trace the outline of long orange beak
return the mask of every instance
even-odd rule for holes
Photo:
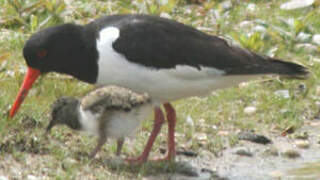
[[[26,74],[22,85],[20,89],[16,99],[10,111],[9,115],[10,119],[11,117],[12,119],[18,110],[23,101],[27,95],[29,90],[32,86],[32,85],[39,76],[41,74],[40,71],[40,70],[29,67]]]

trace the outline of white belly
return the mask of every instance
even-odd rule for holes
[[[100,38],[97,42],[97,48],[99,53],[99,57],[98,61],[99,69],[98,73],[97,84],[104,85],[116,85],[128,88],[134,91],[142,93],[146,92],[151,96],[154,101],[167,102],[185,97],[205,95],[216,89],[226,88],[248,80],[258,76],[226,76],[224,71],[214,68],[202,67],[199,71],[197,68],[185,65],[177,66],[176,68],[166,69],[154,69],[130,62],[125,57],[118,53],[112,48],[112,44],[119,36],[119,30],[113,27],[109,27],[100,32]]]
[[[121,138],[128,137],[133,135],[140,125],[142,121],[149,117],[152,112],[152,105],[148,105],[140,106],[139,108],[135,108],[128,112],[121,111],[117,111],[109,112],[111,114],[106,116],[108,119],[102,120],[108,122],[105,126],[105,131],[107,138],[117,138],[115,139]],[[99,136],[99,115],[93,114],[89,111],[83,111],[80,107],[80,122],[83,128],[82,130],[90,134]]]
[[[142,121],[149,117],[151,115],[152,111],[152,106],[143,106],[140,108],[131,110],[130,112],[119,112],[110,117],[110,122],[106,127],[107,137],[116,138],[116,139],[120,138],[129,137],[133,135],[140,126]]]

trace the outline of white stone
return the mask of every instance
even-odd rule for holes
[[[189,114],[186,119],[187,124],[188,124],[193,127],[194,125],[194,123],[193,119]]]
[[[315,34],[314,36],[313,34],[312,41],[312,42],[318,45],[320,45],[320,34]]]
[[[206,141],[207,139],[207,134],[203,133],[198,133],[194,136],[200,141]]]
[[[253,30],[257,32],[265,33],[266,32],[266,28],[264,26],[258,25],[254,27]]]
[[[289,90],[278,90],[274,92],[275,95],[279,97],[285,98],[286,99],[290,98]]]
[[[298,44],[297,43],[296,48],[301,49],[303,49],[309,52],[316,52],[318,48],[314,45],[313,44],[305,43],[300,43],[302,44]]]
[[[280,9],[285,10],[292,10],[306,7],[311,6],[314,2],[314,0],[291,0],[291,1],[281,4]]]
[[[5,176],[0,176],[0,180],[10,180]]]
[[[158,2],[161,6],[166,5],[168,4],[168,0],[158,0]]]
[[[280,171],[274,171],[270,173],[269,176],[270,176],[277,179],[281,179],[281,178],[283,175],[284,174]]]
[[[305,33],[304,32],[300,32],[297,36],[296,39],[297,41],[302,42],[309,42],[312,36],[311,34]]]
[[[222,9],[229,10],[231,7],[232,9],[232,2],[230,1],[223,1],[225,2],[221,3],[221,6],[224,8]]]
[[[27,180],[38,180],[39,178],[33,175],[28,175],[27,178]]]
[[[253,11],[256,9],[256,5],[253,3],[249,3],[247,7],[248,10]]]
[[[253,106],[249,106],[244,108],[244,113],[250,115],[255,113],[257,109],[257,108]]]
[[[296,139],[295,144],[298,148],[305,149],[309,148],[310,146],[310,145],[309,141],[305,140],[297,140]]]
[[[253,27],[255,23],[252,21],[243,21],[239,23],[239,27],[242,28],[252,28]]]
[[[291,27],[294,27],[295,21],[295,19],[294,18],[290,18],[287,20],[287,24]]]
[[[281,109],[279,112],[283,114],[290,112],[290,110],[288,109]]]
[[[7,70],[5,74],[6,76],[10,77],[14,77],[15,75],[15,71]]]
[[[160,17],[167,18],[168,19],[172,19],[171,15],[167,13],[163,12],[161,12]]]

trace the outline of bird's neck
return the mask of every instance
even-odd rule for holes
[[[81,36],[82,41],[84,42],[83,45],[84,47],[82,48],[84,52],[78,53],[82,55],[76,58],[77,62],[76,66],[70,74],[71,75],[77,78],[82,81],[92,84],[96,83],[97,78],[98,74],[98,52],[96,48],[96,36],[97,38],[96,32],[91,29],[90,29],[85,26],[84,28],[83,26],[83,32]]]
[[[66,51],[63,51],[63,56],[59,59],[63,59],[65,61],[61,65],[57,65],[53,71],[70,75],[80,80],[91,84],[95,84],[98,74],[98,52],[96,48],[96,32],[90,29],[85,26],[79,26],[75,25],[71,27],[73,28],[68,29],[70,34],[68,38],[71,39],[67,42],[64,42],[66,47]],[[59,58],[59,56],[56,57]]]

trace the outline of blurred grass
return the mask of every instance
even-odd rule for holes
[[[304,120],[311,119],[319,112],[316,103],[320,101],[320,94],[316,90],[320,85],[318,80],[320,76],[319,45],[315,51],[295,47],[299,43],[296,38],[300,32],[312,34],[320,34],[320,10],[318,1],[313,7],[289,11],[280,10],[279,6],[285,0],[259,1],[244,1],[231,0],[232,7],[226,10],[222,5],[223,1],[206,0],[201,3],[190,3],[196,1],[176,0],[139,0],[93,1],[83,0],[79,1],[43,0],[0,0],[0,66],[0,121],[0,161],[10,154],[20,164],[26,164],[27,153],[14,146],[11,147],[11,154],[3,150],[4,143],[26,139],[28,144],[31,138],[38,138],[40,151],[44,150],[51,160],[46,164],[40,165],[47,168],[56,170],[60,173],[43,173],[47,176],[56,179],[70,179],[79,177],[79,171],[83,171],[85,177],[89,177],[93,170],[96,179],[105,179],[106,169],[111,177],[126,179],[131,177],[140,178],[153,171],[146,164],[137,170],[133,168],[128,171],[112,170],[101,162],[106,157],[114,155],[115,146],[114,141],[103,148],[98,159],[91,161],[79,152],[86,153],[96,144],[92,138],[72,132],[66,128],[55,129],[50,136],[50,141],[42,140],[43,131],[48,122],[49,117],[50,105],[58,96],[81,96],[93,87],[66,76],[58,75],[52,73],[42,78],[35,84],[16,117],[12,120],[6,119],[6,113],[13,101],[22,82],[26,67],[21,52],[24,43],[31,34],[40,29],[65,22],[74,22],[80,24],[84,24],[104,15],[123,13],[142,13],[159,15],[171,18],[200,29],[211,34],[222,36],[232,42],[260,53],[275,56],[279,58],[300,63],[308,67],[311,72],[311,77],[306,81],[267,77],[231,88],[214,92],[208,97],[195,97],[174,102],[178,114],[177,135],[177,146],[193,150],[200,153],[204,150],[208,150],[213,153],[218,153],[223,149],[237,144],[236,133],[241,130],[254,130],[259,133],[266,134],[271,130],[279,133],[287,127],[292,126],[299,128],[303,124]],[[140,132],[130,146],[124,146],[124,154],[128,156],[135,156],[141,152],[146,142],[146,138],[151,129],[152,120],[145,122]],[[165,126],[155,144],[151,156],[159,155],[158,146],[165,146],[167,130]],[[252,27],[240,28],[239,24],[244,21],[252,21],[255,26],[259,25],[265,28],[265,32],[255,31]],[[68,169],[63,168],[63,160],[69,157],[79,160],[79,165]],[[276,96],[274,92],[282,89],[288,89],[291,97],[287,99]],[[253,106],[257,107],[257,112],[250,115],[244,113],[244,107]],[[25,127],[30,120],[25,116],[31,117],[36,123],[31,127]],[[247,10],[250,2],[255,4],[255,10]],[[194,126],[190,125],[186,120],[189,115],[194,122]],[[219,135],[221,131],[229,132],[225,136]],[[202,139],[198,140],[201,133],[207,133]],[[27,167],[28,171],[34,167]]]

